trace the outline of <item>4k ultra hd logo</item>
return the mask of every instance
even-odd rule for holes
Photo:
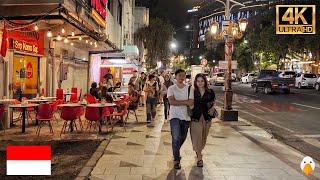
[[[276,5],[276,34],[315,34],[316,32],[316,6],[314,5]]]

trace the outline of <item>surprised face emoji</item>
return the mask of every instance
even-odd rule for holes
[[[303,172],[307,175],[313,174],[311,173],[313,172],[315,168],[315,164],[314,160],[311,157],[307,156],[301,161],[300,167]]]

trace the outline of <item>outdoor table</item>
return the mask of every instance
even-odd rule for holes
[[[103,110],[103,108],[108,107],[114,107],[117,105],[114,103],[96,103],[94,104],[88,104],[85,106],[90,107],[94,107],[99,108],[100,118],[101,116],[100,123],[101,125],[103,119],[102,117],[104,115],[102,114]],[[101,132],[101,128],[99,125],[99,132]]]
[[[15,99],[0,99],[0,104],[9,104],[14,103]]]
[[[77,103],[71,103],[69,104],[61,104],[57,106],[60,107],[73,107],[74,108],[81,107],[84,105]],[[73,123],[72,125],[73,121],[72,120],[69,126],[70,126],[70,132],[73,132]]]
[[[53,96],[55,97],[40,97],[41,99],[51,101],[57,99],[57,97]]]
[[[29,99],[31,100],[27,100],[27,102],[32,103],[34,103],[39,104],[48,102],[50,100],[42,99]]]
[[[118,95],[124,94],[128,94],[128,92],[121,91],[123,92],[112,92],[115,94],[120,94]]]
[[[14,105],[9,105],[9,108],[15,109],[19,108],[22,109],[22,133],[26,132],[25,131],[25,126],[26,110],[27,108],[36,107],[40,106],[37,104],[16,104]]]

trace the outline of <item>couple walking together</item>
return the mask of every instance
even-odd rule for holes
[[[193,149],[196,153],[197,157],[197,167],[203,167],[202,150],[204,149],[211,124],[211,120],[215,115],[214,103],[215,99],[215,94],[213,90],[209,88],[208,83],[206,77],[202,74],[198,74],[195,78],[193,87],[185,84],[186,74],[184,70],[180,69],[175,72],[175,76],[177,81],[175,85],[170,86],[168,89],[167,96],[169,100],[170,104],[170,109],[169,114],[171,131],[172,139],[172,146],[174,161],[174,169],[181,169],[180,161],[181,159],[180,153],[180,149],[186,139],[189,127],[190,127],[190,131]]]

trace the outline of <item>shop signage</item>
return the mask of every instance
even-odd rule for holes
[[[25,52],[38,54],[39,53],[39,49],[38,45],[25,42],[17,40],[14,40],[13,38],[13,49],[20,51],[24,51]]]
[[[123,74],[132,74],[135,69],[133,68],[123,68]]]
[[[107,0],[89,0],[91,1],[92,11],[92,16],[96,22],[104,27],[106,26],[106,21],[105,23],[106,15],[106,10],[107,4]]]
[[[32,27],[26,27],[19,30],[22,30],[20,31],[8,31],[9,47],[18,51],[25,52],[33,54],[42,55],[44,54],[44,31],[42,30],[37,31],[32,31]]]

